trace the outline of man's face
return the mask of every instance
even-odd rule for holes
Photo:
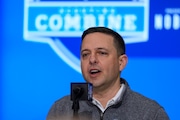
[[[119,78],[120,62],[120,57],[118,57],[117,51],[114,46],[113,37],[109,35],[102,33],[98,32],[94,32],[96,33],[91,33],[85,36],[85,37],[83,40],[81,48],[81,67],[83,76],[86,81],[92,83],[95,88],[104,88],[109,86],[116,82]]]

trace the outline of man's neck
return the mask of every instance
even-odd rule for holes
[[[106,107],[108,101],[114,97],[117,93],[119,90],[121,86],[120,82],[119,84],[115,84],[114,86],[107,88],[103,90],[99,90],[97,89],[93,90],[93,97],[101,103],[104,108]]]

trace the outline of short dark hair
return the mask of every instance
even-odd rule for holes
[[[91,27],[89,28],[83,32],[82,37],[81,35],[82,42],[86,35],[87,35],[91,33],[98,32],[110,35],[114,38],[114,45],[117,50],[118,55],[126,54],[125,53],[125,43],[121,35],[113,30],[106,27]]]

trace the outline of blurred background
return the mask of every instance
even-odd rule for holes
[[[43,4],[37,4],[35,8],[26,6],[29,5],[44,2],[48,2],[48,0],[30,0],[26,1],[20,0],[0,0],[0,34],[1,32],[0,41],[0,65],[1,71],[0,78],[0,120],[45,120],[47,114],[52,104],[63,96],[69,94],[70,94],[70,83],[73,82],[85,82],[84,81],[78,67],[80,38],[80,35],[83,30],[81,28],[79,33],[73,29],[68,33],[62,32],[61,31],[57,33],[49,29],[42,32],[42,25],[39,29],[34,25],[37,14],[47,14],[48,18],[52,13],[50,12],[57,11],[53,7],[49,10],[36,7]],[[138,36],[123,36],[126,40],[130,40],[126,45],[129,58],[128,64],[122,75],[129,83],[132,89],[150,98],[155,100],[165,108],[171,120],[176,120],[180,119],[179,114],[180,102],[180,77],[179,73],[180,61],[180,1],[176,0],[157,0],[159,1],[153,0],[149,1],[145,0],[123,0],[126,2],[139,3],[146,3],[144,7],[142,4],[140,11],[136,13],[138,21],[140,19],[142,21],[136,23],[138,28],[134,32],[135,34],[139,32],[146,37]],[[74,6],[76,1],[68,0],[69,9],[72,10],[71,5]],[[121,11],[117,6],[113,9],[121,13],[127,14],[133,12]],[[91,0],[92,4],[88,6],[93,7],[97,1]],[[145,9],[149,10],[143,15],[140,13]],[[121,0],[116,0],[120,5],[123,4]],[[51,0],[51,2],[63,2],[56,0]],[[123,29],[121,29],[122,33],[127,32]],[[69,58],[63,57],[65,55],[70,56]],[[46,24],[45,20],[44,23],[42,21],[41,25]],[[78,2],[89,2],[82,0]],[[57,38],[59,42],[55,45]],[[86,5],[85,10],[89,9]],[[101,10],[102,6],[97,9]],[[61,50],[64,46],[66,48]]]

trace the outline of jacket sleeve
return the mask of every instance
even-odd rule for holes
[[[163,108],[160,108],[157,112],[155,116],[154,120],[170,120],[167,114]]]
[[[47,115],[46,120],[56,120],[57,110],[56,103],[54,103],[50,109]]]
[[[69,97],[64,97],[61,99],[56,101],[52,106],[49,111],[47,115],[46,120],[65,120],[70,118],[68,117],[72,117],[72,102],[71,102]]]

